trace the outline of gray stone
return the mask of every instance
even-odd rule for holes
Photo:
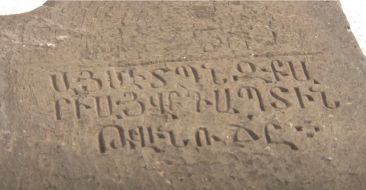
[[[262,189],[283,190],[301,189],[362,190],[366,185],[366,170],[365,85],[366,73],[365,60],[349,28],[340,6],[337,1],[313,2],[49,2],[31,13],[0,17],[0,189],[63,189],[74,190],[110,189]]]

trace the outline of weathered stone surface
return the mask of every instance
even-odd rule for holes
[[[334,190],[353,189],[362,190],[366,185],[366,140],[365,111],[366,73],[365,60],[348,28],[348,24],[337,2],[50,2],[31,13],[13,16],[0,17],[0,189],[254,189],[330,189]]]

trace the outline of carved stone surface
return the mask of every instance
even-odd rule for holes
[[[326,2],[50,2],[31,13],[0,17],[0,189],[66,189],[70,190],[115,189],[262,189],[281,190],[305,189],[360,190],[366,188],[366,97],[366,63],[337,2]]]

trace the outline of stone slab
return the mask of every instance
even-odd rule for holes
[[[0,189],[110,189],[269,189],[273,190],[298,189],[338,190],[349,189],[362,190],[366,185],[366,140],[365,111],[366,73],[365,60],[351,32],[338,2],[334,1],[312,2],[256,2],[49,2],[31,13],[0,17]]]

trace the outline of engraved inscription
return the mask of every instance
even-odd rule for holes
[[[259,112],[263,112],[293,108],[304,109],[313,106],[321,106],[326,109],[336,109],[341,106],[340,100],[334,100],[328,92],[324,91],[318,81],[312,78],[308,70],[308,64],[304,61],[282,60],[267,60],[265,62],[243,61],[220,65],[220,69],[216,68],[218,64],[201,64],[187,63],[183,65],[176,65],[160,67],[156,66],[139,68],[122,68],[118,67],[102,68],[95,71],[91,69],[74,72],[65,71],[52,73],[50,77],[52,87],[56,95],[56,99],[54,103],[55,116],[56,120],[73,119],[80,119],[92,117],[102,118],[106,117],[121,118],[135,117],[157,113],[170,115],[174,118],[178,118],[181,110],[198,113],[207,112],[238,114],[244,114],[249,106]]]
[[[99,150],[102,154],[110,152],[125,150],[132,150],[144,148],[150,148],[156,152],[161,152],[165,151],[160,148],[163,145],[169,145],[177,148],[192,147],[201,148],[213,146],[235,146],[243,148],[252,143],[259,143],[265,146],[281,146],[286,147],[290,150],[295,151],[299,150],[299,145],[280,134],[284,130],[290,131],[292,133],[302,133],[306,128],[298,124],[293,128],[285,128],[285,125],[277,122],[270,122],[262,126],[254,126],[247,124],[231,124],[227,126],[222,126],[220,133],[214,132],[207,127],[201,127],[197,128],[185,137],[181,138],[175,130],[165,130],[155,126],[138,126],[131,128],[120,125],[108,125],[102,126],[99,132],[98,137]],[[307,138],[312,138],[321,131],[319,126],[313,126],[305,132]],[[227,134],[224,136],[221,134]]]
[[[147,118],[164,118],[164,122],[182,121],[192,116],[234,118],[245,118],[251,121],[258,117],[289,111],[299,111],[307,109],[320,108],[326,112],[337,109],[341,106],[341,101],[335,98],[332,92],[322,86],[320,82],[312,76],[310,72],[311,64],[300,57],[289,57],[280,58],[258,58],[218,60],[208,61],[193,60],[159,64],[158,62],[145,66],[116,66],[96,68],[88,67],[72,71],[64,70],[52,72],[49,76],[50,84],[54,94],[53,110],[56,121],[73,120],[99,120],[103,123],[111,121],[110,125],[101,125],[98,135],[98,151],[103,154],[117,150],[133,150],[143,148],[150,148],[157,152],[163,152],[164,145],[170,145],[177,148],[192,147],[200,148],[222,146],[230,146],[245,147],[249,144],[258,143],[288,148],[288,150],[295,151],[299,150],[301,146],[295,139],[287,138],[297,134],[305,134],[306,138],[311,139],[321,130],[318,126],[309,129],[299,125],[290,129],[277,122],[268,122],[267,124],[229,123],[221,126],[205,124],[201,125],[194,124],[183,134],[177,127],[157,126],[142,124],[133,127],[127,126],[125,121],[143,121]]]

